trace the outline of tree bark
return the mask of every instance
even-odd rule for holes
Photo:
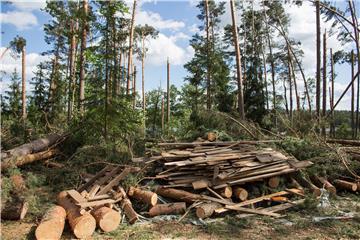
[[[197,194],[195,194],[182,190],[175,189],[171,188],[167,188],[159,187],[156,189],[156,193],[164,197],[172,198],[173,199],[186,202],[187,203],[191,203],[197,200],[201,200],[201,196]]]
[[[37,227],[35,232],[35,236],[37,240],[46,240],[50,239],[54,240],[58,240],[60,239],[65,225],[66,213],[65,209],[60,206],[56,205],[47,210],[47,211],[43,217],[40,224]]]
[[[288,73],[289,89],[289,101],[290,105],[289,112],[289,116],[291,124],[293,123],[293,96],[292,81],[291,66],[290,62],[290,58],[289,51],[288,52],[288,63],[287,61]]]
[[[173,203],[163,204],[158,204],[152,207],[149,211],[149,216],[152,217],[160,215],[177,214],[181,214],[185,213],[186,209],[186,203],[184,202],[177,202]]]
[[[85,89],[85,66],[86,58],[85,53],[86,47],[87,33],[88,23],[87,25],[88,9],[88,0],[83,0],[82,4],[83,8],[84,19],[82,19],[82,31],[80,55],[80,77],[79,83],[80,81],[79,88],[79,106],[80,114],[83,115],[84,113],[84,109]]]
[[[321,36],[320,21],[320,0],[316,0],[315,2],[316,10],[316,113],[318,124],[320,121],[320,90],[321,78],[321,72],[320,74],[321,68]]]
[[[134,28],[135,17],[136,5],[136,0],[134,0],[133,5],[131,22],[129,32],[129,43],[128,62],[128,66],[127,79],[127,83],[126,92],[128,96],[130,93],[130,80],[131,76],[132,58],[133,42]]]
[[[326,29],[323,35],[323,75],[323,94],[322,110],[322,116],[324,119],[325,121],[326,115],[326,108],[327,82],[327,60],[326,47],[327,49],[326,42]],[[326,136],[326,130],[325,123],[323,123],[322,130],[322,134],[325,138]]]
[[[169,130],[170,114],[170,68],[169,57],[167,60],[167,127]]]
[[[76,65],[75,59],[76,61],[76,54],[75,56],[76,51],[75,51],[77,43],[76,44],[76,39],[77,23],[73,20],[71,20],[71,37],[69,53],[70,57],[69,64],[69,69],[70,75],[68,87],[68,113],[67,118],[68,122],[70,121],[72,117],[75,91],[75,85],[76,81],[75,77],[76,69],[75,63]]]
[[[230,0],[231,14],[232,18],[233,38],[236,56],[236,63],[237,77],[238,97],[238,109],[240,116],[241,120],[245,119],[244,103],[243,92],[243,81],[242,77],[241,60],[241,55],[238,38],[238,34],[236,18],[235,11],[234,0]]]
[[[326,178],[316,176],[312,176],[311,178],[318,187],[323,187],[330,193],[334,195],[336,195],[336,188],[329,182],[325,179]]]
[[[335,98],[334,91],[334,82],[335,78],[334,63],[333,54],[332,49],[330,49],[331,61],[331,92],[330,109],[332,109],[334,105],[334,96]],[[335,137],[335,125],[334,112],[332,112],[331,115],[331,137]]]
[[[354,82],[352,82],[351,87],[351,120],[352,134],[352,138],[355,139],[355,111],[354,113],[355,107],[355,91]],[[354,67],[355,69],[354,60],[354,52],[352,49],[351,54],[351,79],[355,78],[354,77]]]
[[[210,32],[209,17],[209,9],[208,0],[204,0],[205,8],[205,14],[206,28],[205,26],[206,31],[206,35],[207,57],[207,94],[206,92],[207,98],[207,109],[210,110],[211,108],[211,68],[210,57],[209,55],[211,51],[210,42],[210,37],[209,30]]]
[[[22,119],[25,120],[27,116],[26,109],[26,51],[25,46],[23,46],[22,51]]]
[[[164,134],[165,130],[165,125],[164,110],[164,98],[162,95],[161,102],[161,122],[162,134]]]
[[[95,218],[97,225],[102,231],[106,232],[110,232],[115,230],[119,225],[121,220],[121,216],[119,212],[112,209],[108,207],[103,206],[95,209],[91,212],[92,216]]]
[[[128,218],[128,222],[131,224],[134,224],[138,219],[138,218],[137,214],[133,208],[131,203],[129,199],[125,198],[121,201],[121,207],[125,213],[126,217]]]

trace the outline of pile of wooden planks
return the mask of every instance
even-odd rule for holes
[[[244,141],[240,142],[206,142],[184,143],[160,143],[159,146],[163,149],[160,156],[154,156],[147,161],[160,163],[160,169],[155,178],[164,180],[167,184],[163,187],[177,187],[198,189],[204,187],[211,187],[216,190],[225,189],[231,186],[241,185],[246,183],[267,180],[272,180],[277,176],[288,174],[311,165],[311,161],[299,161],[293,158],[271,148],[260,148],[257,141]]]

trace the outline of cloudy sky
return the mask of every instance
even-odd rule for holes
[[[187,1],[175,1],[148,0],[141,1],[136,13],[136,24],[150,24],[159,30],[159,38],[147,42],[149,50],[146,61],[146,91],[160,86],[165,87],[166,79],[166,59],[169,58],[171,66],[171,82],[177,86],[184,84],[183,78],[188,74],[182,66],[193,57],[193,50],[189,45],[189,41],[192,35],[198,31],[197,27],[199,22],[196,17],[199,12],[196,6],[197,2],[193,0]],[[27,82],[31,79],[37,64],[46,58],[40,53],[49,49],[44,40],[43,24],[48,22],[50,18],[48,14],[41,11],[45,4],[41,0],[25,1],[13,0],[11,4],[1,3],[1,12],[0,16],[2,32],[1,39],[0,56],[4,51],[7,45],[16,35],[20,35],[27,39]],[[307,77],[315,76],[315,46],[315,18],[314,7],[307,3],[300,7],[285,7],[291,19],[290,37],[301,41],[305,55],[303,61]],[[335,92],[338,97],[346,87],[350,79],[350,66],[344,66],[336,65],[337,75],[335,87]],[[15,68],[20,69],[21,60],[12,58],[7,52],[1,60],[0,69],[10,73]],[[328,38],[328,47],[333,48],[333,52],[342,48],[352,48],[352,45],[342,46],[336,39],[334,35]],[[222,18],[222,26],[231,22],[228,4],[226,4],[226,11]],[[350,109],[349,103],[350,95],[348,94],[339,106],[339,109]],[[322,30],[330,27],[330,23],[322,22]],[[344,5],[345,1],[336,2],[340,7]],[[300,77],[298,82],[301,90],[303,85]],[[1,85],[3,89],[8,85],[4,81]],[[140,89],[140,80],[139,85],[136,89]],[[141,73],[137,77],[141,79]]]

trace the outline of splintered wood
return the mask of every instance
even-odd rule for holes
[[[270,187],[275,187],[279,184],[277,176],[288,174],[311,165],[311,161],[299,161],[292,157],[287,156],[282,153],[271,148],[259,148],[256,144],[259,142],[246,141],[241,142],[209,142],[187,143],[160,143],[159,146],[164,148],[160,156],[151,157],[149,162],[159,162],[162,168],[162,172],[159,172],[156,176],[157,179],[165,180],[168,184],[162,187],[172,187],[176,188],[181,187],[198,189],[210,187],[218,192],[222,197],[229,198],[231,195],[229,186],[241,185],[246,183],[260,181],[268,179]]]

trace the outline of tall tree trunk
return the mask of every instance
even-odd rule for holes
[[[67,118],[68,122],[71,120],[73,111],[73,98],[75,90],[75,73],[76,73],[75,69],[76,69],[75,63],[76,55],[75,57],[76,49],[75,51],[76,45],[76,31],[77,31],[76,27],[77,23],[73,20],[71,20],[71,37],[69,53],[70,60],[69,61],[69,70],[70,74],[68,86],[68,107]]]
[[[109,18],[106,18],[106,24],[105,43],[105,92],[104,111],[104,137],[106,142],[107,140],[108,131],[108,127],[107,124],[108,124],[107,119],[108,110],[109,100],[109,38],[108,34],[109,24]]]
[[[58,42],[57,45],[56,49],[54,53],[54,57],[52,67],[52,71],[50,79],[49,94],[49,98],[48,103],[49,101],[49,106],[50,112],[52,112],[54,111],[55,97],[56,97],[57,85],[58,65],[60,50]],[[59,36],[58,39],[57,41],[59,41]]]
[[[318,124],[320,121],[320,91],[321,91],[320,87],[321,81],[321,72],[320,74],[321,68],[321,38],[320,19],[320,5],[319,1],[321,0],[317,0],[315,1],[316,11],[316,113]]]
[[[112,96],[115,97],[117,96],[118,82],[118,77],[117,73],[118,65],[121,63],[118,63],[118,56],[117,52],[118,48],[117,33],[117,31],[114,18],[113,20],[112,18],[112,22],[113,46],[113,63],[114,65],[112,71],[112,77],[113,81],[112,86],[113,84],[112,91]]]
[[[120,93],[121,86],[122,74],[122,68],[121,66],[123,54],[121,48],[119,51],[118,69],[118,79],[115,81],[117,82],[116,95],[117,97]]]
[[[284,95],[284,103],[286,112],[289,117],[290,112],[289,114],[289,106],[287,97],[287,93],[286,82],[285,77],[283,81]]]
[[[22,48],[22,119],[25,120],[27,116],[26,109],[26,50],[24,45]]]
[[[296,78],[295,70],[294,65],[292,59],[292,57],[290,53],[290,47],[288,43],[287,45],[287,49],[289,58],[289,62],[290,64],[292,77],[294,85],[294,86],[296,101],[297,110],[299,113],[300,109],[300,97],[299,97],[297,85]]]
[[[332,49],[330,49],[331,61],[331,94],[330,92],[331,98],[330,105],[330,109],[332,109],[334,105],[334,82],[335,78],[334,63],[333,54]],[[334,116],[334,112],[332,112],[331,115],[331,137],[334,138],[335,138],[335,129]]]
[[[88,6],[88,0],[83,0],[82,4],[84,17],[82,20],[82,35],[81,40],[80,61],[80,74],[79,95],[79,106],[80,114],[83,115],[84,113],[84,109],[85,89],[85,65],[86,59],[85,54],[86,46],[87,34],[87,30],[88,26],[87,26]]]
[[[351,120],[352,134],[352,138],[355,139],[355,112],[354,114],[355,106],[355,89],[354,82],[351,86]],[[354,70],[355,66],[354,59],[354,52],[352,49],[351,54],[351,79],[355,78],[354,77]]]
[[[136,105],[136,76],[137,70],[136,72],[136,67],[137,66],[133,65],[133,109],[135,109]]]
[[[144,67],[145,55],[145,48],[144,39],[144,35],[143,31],[141,31],[141,35],[142,49],[141,59],[142,81],[142,103],[144,120],[145,118],[146,110],[146,105],[145,88],[145,80],[144,71],[145,65]],[[144,132],[146,127],[145,124],[145,120],[144,121]]]
[[[231,14],[232,18],[233,38],[236,56],[237,77],[238,95],[238,109],[240,116],[241,120],[245,119],[244,103],[243,92],[243,84],[241,64],[241,54],[238,39],[238,35],[236,19],[234,3],[234,0],[230,0]]]
[[[326,48],[327,50],[326,41],[326,29],[323,35],[323,93],[322,112],[323,120],[327,119],[326,118],[326,104],[327,86],[327,55]],[[326,136],[326,130],[325,123],[323,123],[322,130],[322,134],[325,138]]]
[[[204,0],[205,6],[205,12],[206,28],[205,26],[206,32],[206,36],[207,54],[207,96],[207,109],[210,110],[211,108],[211,78],[210,55],[209,55],[211,51],[210,42],[210,35],[209,30],[210,32],[209,15],[209,9],[208,0]]]
[[[287,68],[288,66],[288,74],[289,90],[289,101],[290,105],[289,110],[289,118],[292,125],[293,122],[293,94],[292,83],[291,68],[290,59],[290,55],[288,55]]]
[[[167,127],[169,130],[170,114],[170,68],[169,57],[167,60]]]
[[[126,92],[128,96],[130,93],[130,84],[131,76],[132,58],[133,44],[134,26],[135,19],[136,3],[137,5],[136,0],[134,0],[133,5],[132,13],[132,17],[130,25],[129,34],[129,43],[128,62],[128,68],[127,79],[127,83]]]
[[[162,134],[164,134],[165,127],[164,123],[165,124],[164,109],[164,96],[162,96],[161,101],[161,122]]]
[[[351,14],[354,31],[356,48],[357,52],[357,71],[359,74],[360,70],[360,51],[359,34],[358,23],[358,19],[356,15],[356,11],[355,6],[353,0],[349,0],[349,7]],[[357,80],[357,89],[356,108],[355,127],[355,138],[357,138],[358,131],[359,127],[359,112],[360,84],[360,76],[358,73]]]
[[[263,61],[264,77],[265,92],[266,96],[266,102],[267,110],[271,109],[269,107],[269,96],[268,92],[267,75],[267,71],[266,58],[264,48],[264,41],[262,44],[262,55]]]

